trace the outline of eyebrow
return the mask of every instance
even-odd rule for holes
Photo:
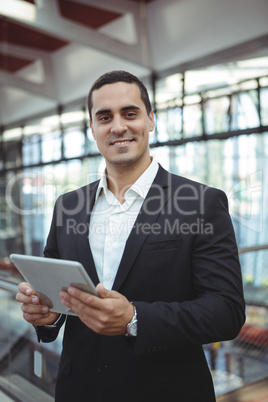
[[[121,111],[134,110],[139,110],[141,109],[137,106],[133,105],[128,105],[130,106],[126,106],[122,108],[121,107]],[[102,109],[98,111],[95,113],[95,117],[96,116],[103,114],[111,113],[111,109]]]
[[[140,110],[140,108],[139,107],[134,105],[130,105],[130,106],[123,107],[121,110],[123,111],[132,110]]]
[[[95,113],[95,116],[99,115],[104,114],[110,113],[112,111],[109,109],[102,109],[104,110],[100,110]]]

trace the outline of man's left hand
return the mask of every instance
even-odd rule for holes
[[[105,289],[102,284],[98,284],[97,289],[99,297],[93,295],[85,292],[73,287],[68,288],[67,292],[64,291],[60,292],[60,296],[64,305],[67,306],[73,310],[84,324],[95,332],[99,334],[111,336],[126,334],[126,326],[131,320],[134,314],[134,306],[129,302],[125,296],[115,291]]]

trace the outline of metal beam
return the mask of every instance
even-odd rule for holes
[[[6,45],[0,41],[1,53],[9,55],[19,57],[30,60],[40,60],[42,63],[44,74],[45,76],[43,81],[46,86],[45,92],[39,92],[43,91],[40,86],[36,89],[38,94],[47,97],[51,97],[56,100],[58,97],[57,89],[57,85],[55,81],[55,74],[51,54],[48,52],[29,48],[24,46],[14,45]],[[25,79],[25,82],[21,83],[23,89],[32,91],[32,87],[28,86],[25,86],[27,82],[32,82]],[[12,79],[13,87],[15,84],[14,79]],[[16,77],[16,74],[13,76]],[[8,82],[10,83],[10,79]]]
[[[44,32],[74,43],[101,51],[138,65],[152,69],[152,63],[149,57],[144,57],[143,47],[144,38],[148,41],[147,33],[145,33],[145,21],[140,21],[139,4],[135,5],[135,8],[128,0],[127,5],[128,6],[123,8],[131,11],[137,25],[137,32],[139,39],[139,43],[130,45],[111,38],[97,31],[68,20],[60,16],[56,0],[45,1],[44,3],[36,8],[36,21],[23,21],[16,17],[16,21],[23,25],[38,29]],[[95,5],[101,8],[100,5],[90,1],[85,4],[91,5]],[[111,7],[112,2],[109,2],[110,5],[109,9],[118,10],[118,6]],[[107,0],[104,4],[108,4]]]
[[[51,57],[50,53],[49,52],[35,49],[24,46],[18,45],[8,44],[4,42],[0,41],[0,45],[1,53],[3,54],[10,55],[18,57],[21,57],[25,59],[33,60],[37,59],[46,60]]]
[[[244,42],[231,47],[226,48],[217,52],[214,52],[198,58],[194,60],[189,60],[189,62],[182,63],[160,71],[157,70],[158,78],[164,78],[170,75],[177,73],[183,73],[190,70],[197,69],[205,68],[212,65],[216,65],[222,63],[227,63],[233,61],[240,60],[248,58],[252,58],[254,54],[258,53],[262,49],[267,48],[268,38],[268,34],[261,36]]]
[[[48,85],[48,83],[42,84],[37,84],[18,77],[13,74],[5,73],[7,72],[0,71],[0,83],[4,86],[10,86],[14,87],[19,88],[27,92],[29,92],[35,95],[53,100],[57,100],[56,97],[56,92],[52,85]]]
[[[133,13],[133,14],[137,13],[138,8],[139,6],[138,2],[136,3],[130,0],[102,0],[101,3],[99,1],[95,0],[71,0],[74,2],[91,6],[98,8],[102,8],[106,10],[113,11],[121,13],[123,12],[126,13]]]

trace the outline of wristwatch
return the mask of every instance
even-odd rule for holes
[[[137,336],[137,323],[138,323],[136,307],[135,307],[133,303],[134,309],[134,313],[133,317],[129,323],[127,324],[126,328],[126,332],[125,336]]]

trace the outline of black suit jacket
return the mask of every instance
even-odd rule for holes
[[[56,389],[56,401],[104,401],[108,399],[117,401],[150,402],[176,399],[181,402],[210,402],[215,400],[211,377],[203,351],[202,344],[235,338],[244,322],[244,303],[240,268],[234,232],[228,211],[227,198],[223,192],[169,173],[160,166],[159,170],[127,241],[113,287],[136,305],[138,318],[138,337],[115,336],[111,337],[98,335],[85,326],[78,318],[71,316],[67,317]],[[76,260],[82,263],[95,284],[99,283],[88,239],[88,227],[98,182],[89,185],[59,197],[56,204],[51,227],[44,253],[48,257]],[[38,327],[38,337],[45,342],[54,341],[63,319],[55,330],[50,331],[43,327]]]

